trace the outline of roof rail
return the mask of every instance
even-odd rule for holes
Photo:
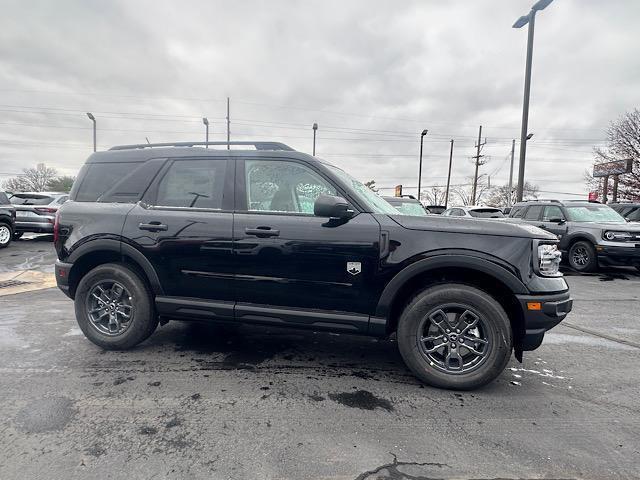
[[[522,203],[533,202],[549,202],[560,203],[562,202],[556,199],[529,199],[527,200],[523,200]]]
[[[565,202],[572,202],[591,203],[596,203],[600,204],[601,202],[597,200],[587,199],[567,199],[569,200],[565,200]]]
[[[183,147],[206,146],[210,145],[223,146],[239,145],[242,146],[254,146],[256,150],[287,151],[294,151],[294,149],[285,144],[279,142],[229,141],[231,142],[212,141],[210,142],[182,142],[160,143],[135,144],[127,145],[121,145],[112,147],[108,150],[128,150],[161,147]]]

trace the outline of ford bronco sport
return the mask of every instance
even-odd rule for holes
[[[185,143],[121,146],[91,155],[77,177],[68,201],[60,208],[55,224],[56,280],[63,292],[74,300],[77,322],[88,339],[104,349],[127,349],[143,341],[168,320],[197,320],[282,326],[385,337],[395,333],[402,357],[416,376],[429,385],[453,389],[473,389],[491,381],[503,371],[513,350],[520,361],[523,351],[538,348],[546,331],[561,321],[573,307],[563,275],[558,272],[557,237],[535,227],[500,222],[429,216],[404,216],[362,184],[337,167],[282,144],[254,142],[205,143]]]
[[[640,270],[640,225],[629,223],[617,212],[609,206],[596,202],[583,200],[577,201],[536,200],[517,203],[510,212],[510,217],[536,226],[556,235],[559,240],[559,249],[566,255],[569,265],[575,270],[581,272],[592,272],[597,270],[600,265],[621,266],[634,266]]]

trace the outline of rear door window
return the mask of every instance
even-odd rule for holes
[[[560,207],[556,206],[546,206],[544,209],[543,220],[544,222],[548,222],[553,218],[559,218],[563,220],[564,220],[564,216]]]
[[[10,203],[8,198],[6,194],[4,192],[0,192],[0,204],[4,204],[5,205]]]
[[[528,208],[524,217],[525,220],[539,220],[541,213],[543,209],[543,206],[539,205],[533,205]]]
[[[177,160],[172,163],[159,183],[157,189],[156,206],[192,208],[222,209],[222,205],[224,189],[224,182],[227,164],[226,160],[199,159],[197,160]]]

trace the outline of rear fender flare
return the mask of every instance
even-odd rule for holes
[[[115,239],[95,239],[87,242],[74,249],[65,261],[74,264],[80,259],[94,252],[101,251],[110,251],[118,254],[121,258],[128,257],[132,259],[143,271],[147,278],[154,294],[159,295],[164,294],[158,275],[153,266],[143,254],[132,246]]]

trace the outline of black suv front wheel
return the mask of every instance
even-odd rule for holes
[[[113,350],[128,349],[147,339],[157,328],[158,321],[154,311],[152,297],[146,284],[135,271],[122,264],[105,264],[97,267],[87,273],[80,281],[75,296],[75,311],[78,324],[87,338],[95,344],[105,349]]]
[[[594,272],[598,267],[598,261],[594,246],[588,241],[577,241],[571,245],[568,254],[568,261],[570,266],[575,270],[581,272]]]
[[[435,387],[460,390],[474,389],[490,382],[503,371],[510,357],[512,348],[512,334],[509,320],[502,306],[489,294],[471,286],[459,284],[434,286],[418,294],[406,307],[400,319],[397,334],[400,352],[407,365],[420,380]]]

